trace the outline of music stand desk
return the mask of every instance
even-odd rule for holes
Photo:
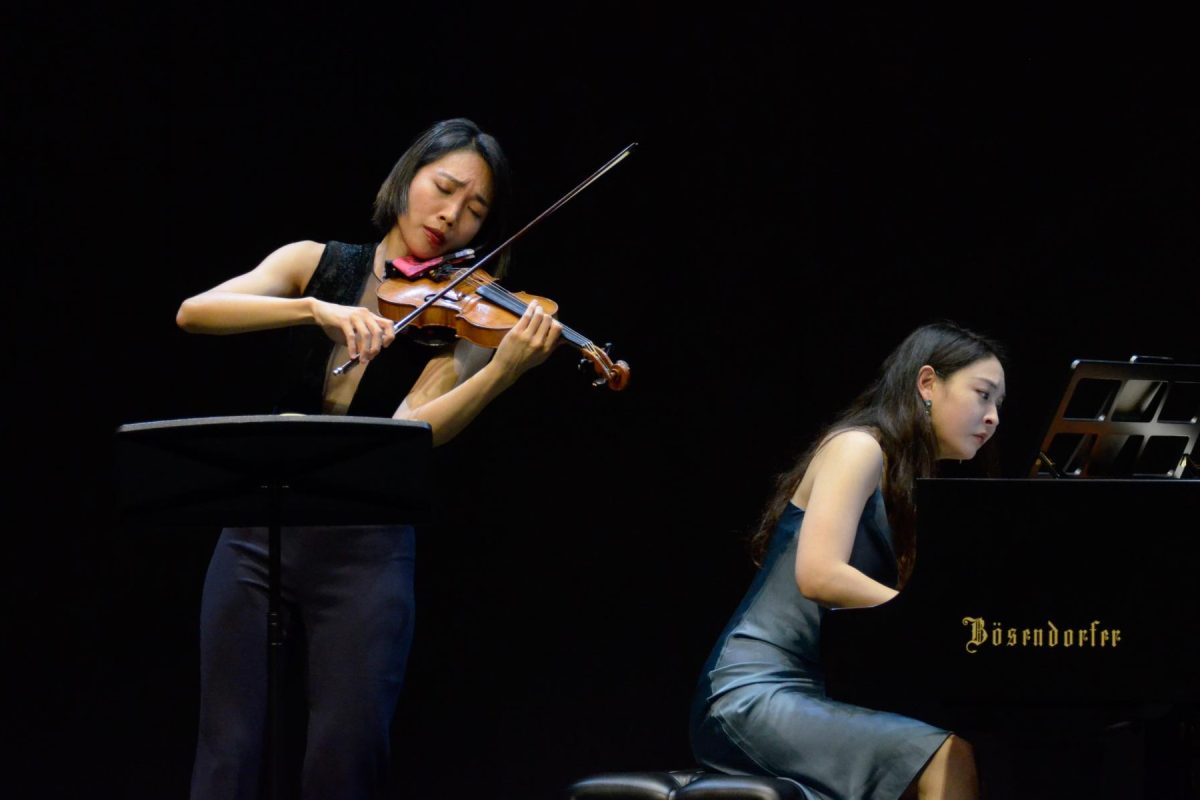
[[[432,443],[431,427],[426,423],[361,417],[253,415],[172,420],[122,425],[117,429],[115,451],[118,485],[118,511],[126,524],[173,527],[183,525],[260,526],[268,527],[268,743],[271,797],[278,797],[282,772],[282,720],[280,712],[283,638],[282,634],[280,572],[281,527],[285,525],[317,525],[394,524],[420,522],[428,519],[427,470]]]

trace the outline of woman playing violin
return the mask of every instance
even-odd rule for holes
[[[453,438],[489,403],[529,369],[543,362],[558,343],[562,327],[533,301],[493,352],[462,340],[436,349],[393,334],[393,322],[380,314],[375,299],[387,262],[399,258],[425,260],[463,248],[497,244],[507,216],[509,166],[496,140],[465,118],[439,122],[420,135],[396,163],[376,197],[374,221],[384,238],[370,245],[300,241],[278,248],[253,269],[183,302],[176,319],[186,332],[226,334],[294,326],[294,372],[278,411],[384,416],[429,422],[435,445]],[[292,624],[304,627],[309,722],[300,785],[304,798],[377,796],[386,775],[390,727],[411,642],[413,531],[408,525],[286,531],[283,553],[284,599]],[[192,782],[192,798],[255,798],[260,788],[266,707],[266,532],[262,529],[226,529],[219,540],[206,578],[202,608],[200,729]],[[331,368],[356,357],[359,366],[335,377]]]

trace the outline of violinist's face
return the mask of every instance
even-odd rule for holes
[[[486,217],[492,197],[492,173],[486,162],[475,151],[462,150],[449,153],[419,169],[408,188],[407,211],[398,217],[397,226],[410,255],[419,259],[427,259],[465,247],[474,239]]]
[[[988,357],[974,362],[944,378],[932,374],[923,385],[919,377],[918,390],[922,398],[932,400],[931,418],[938,445],[938,458],[967,460],[974,457],[978,450],[994,435],[999,422],[999,408],[1005,396],[1005,380],[1003,368],[995,357]]]

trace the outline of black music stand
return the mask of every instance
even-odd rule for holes
[[[1032,460],[1029,477],[1180,478],[1195,470],[1200,454],[1200,365],[1141,359],[1136,356],[1128,362],[1077,360],[1071,363],[1070,374],[1056,410],[1043,435],[1038,452]]]
[[[145,525],[267,526],[269,530],[268,617],[268,770],[271,798],[279,795],[282,775],[281,654],[283,639],[281,613],[281,529],[283,525],[416,523],[428,519],[427,467],[432,446],[431,428],[427,423],[359,417],[257,415],[174,420],[123,425],[117,429],[115,449],[119,512],[126,523]]]

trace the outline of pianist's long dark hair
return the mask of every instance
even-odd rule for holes
[[[776,477],[776,491],[750,541],[754,561],[760,565],[774,528],[816,453],[833,434],[850,428],[877,431],[885,462],[882,490],[897,550],[900,585],[904,584],[911,573],[915,555],[915,511],[911,496],[916,478],[935,475],[937,447],[935,434],[917,388],[917,375],[923,365],[931,365],[942,379],[977,361],[994,356],[1003,363],[1005,357],[999,343],[948,321],[918,327],[884,360],[876,380],[822,431],[792,469]]]

